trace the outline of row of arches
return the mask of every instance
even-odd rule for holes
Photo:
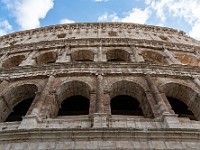
[[[143,88],[138,84],[134,82],[130,81],[126,81],[122,80],[112,84],[109,94],[109,99],[106,99],[108,103],[109,103],[108,107],[109,111],[107,113],[112,115],[116,115],[141,116],[148,118],[153,118],[154,116],[153,112],[151,109],[151,103],[149,102],[149,98]],[[92,109],[96,106],[94,105],[95,99],[92,99],[91,92],[91,87],[87,83],[80,81],[71,81],[63,84],[58,87],[57,88],[54,98],[59,105],[58,106],[57,112],[50,112],[55,113],[54,117],[63,116],[90,115]],[[14,121],[21,121],[23,116],[27,115],[31,113],[31,108],[35,107],[35,100],[37,96],[38,91],[38,87],[33,84],[24,84],[12,88],[4,93],[1,97],[0,102],[0,109],[1,121],[9,122]],[[166,83],[162,88],[165,94],[166,101],[165,102],[167,105],[169,110],[176,114],[180,117],[187,117],[193,120],[200,120],[200,97],[199,93],[189,87],[180,84],[174,83]],[[102,99],[105,99],[103,96]]]
[[[113,50],[108,50],[106,54],[106,58],[107,62],[133,62],[136,60],[132,60],[131,53],[128,51],[120,49],[115,49]],[[169,65],[170,61],[160,52],[152,51],[148,50],[144,50],[141,54],[142,57],[145,62],[155,64]],[[71,53],[69,56],[70,59],[68,61],[76,62],[77,61],[82,61],[80,62],[86,61],[90,62],[94,61],[95,55],[95,53],[89,50],[81,50]],[[56,62],[58,58],[58,54],[54,51],[49,51],[51,52],[45,52],[35,57],[35,63],[38,64],[43,64],[54,63]],[[176,54],[176,59],[178,59],[181,63],[190,65],[195,66],[200,66],[200,61],[194,56],[187,54]],[[25,55],[18,55],[7,58],[3,62],[2,67],[7,68],[18,66],[22,61],[26,59]],[[66,55],[68,54],[63,53]]]

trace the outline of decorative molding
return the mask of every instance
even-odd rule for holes
[[[189,78],[196,77],[196,78],[200,77],[200,72],[199,67],[185,66],[180,65],[176,64],[170,65],[168,66],[152,65],[145,63],[129,63],[127,68],[127,63],[114,63],[110,64],[106,63],[83,63],[85,64],[79,63],[60,63],[58,64],[43,65],[31,66],[25,66],[17,67],[10,69],[1,69],[0,72],[0,80],[1,80],[7,79],[14,80],[22,78],[37,78],[42,76],[46,76],[53,75],[59,77],[59,76],[86,75],[96,74],[100,67],[102,71],[102,72],[105,76],[108,75],[119,75],[119,74],[123,76],[134,75],[140,75],[142,76],[148,74],[159,77],[183,78]],[[118,69],[113,70],[112,68],[121,68],[120,72],[116,70]]]

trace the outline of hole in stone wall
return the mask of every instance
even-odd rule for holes
[[[26,99],[19,103],[14,107],[13,112],[11,112],[5,121],[6,122],[18,121],[22,121],[22,117],[25,116],[28,110],[32,103],[34,98],[28,98],[30,99]]]
[[[165,65],[170,64],[168,62],[163,55],[157,52],[151,51],[144,51],[143,50],[142,55],[146,63],[147,62],[153,64],[167,64]]]
[[[18,56],[14,56],[7,59],[3,62],[2,67],[6,68],[15,67],[19,65],[25,58],[25,56],[23,55],[16,55]]]
[[[170,104],[175,113],[178,114],[178,117],[187,117],[191,119],[189,120],[197,120],[194,115],[189,109],[188,111],[188,106],[183,102],[175,98],[169,97],[167,97]]]
[[[176,53],[175,55],[178,60],[183,64],[194,66],[200,66],[200,62],[199,59],[191,54],[186,54]]]
[[[168,41],[168,38],[166,36],[162,35],[159,36],[161,40],[162,39],[164,41]]]
[[[113,31],[109,31],[111,32],[108,32],[108,34],[110,37],[117,36],[117,32]]]
[[[16,44],[17,42],[18,41],[13,41],[11,42],[10,43],[11,47],[12,46]]]
[[[71,56],[72,61],[93,61],[94,60],[94,56],[93,52],[92,52],[88,50],[78,50],[80,51],[73,52],[71,55]]]
[[[114,61],[119,62],[117,61],[121,62],[120,61],[124,62],[122,61],[129,62],[130,58],[130,54],[127,52],[123,50],[119,50],[117,49],[115,50],[111,50],[107,52],[107,61],[112,62],[116,62]]]
[[[130,96],[124,95],[120,95],[118,96],[117,96],[111,99],[111,114],[114,115],[128,115],[139,116],[143,116],[143,113],[139,105],[141,104],[137,101],[138,100]]]
[[[64,33],[60,33],[62,34],[58,34],[57,37],[60,38],[65,38],[66,36],[66,34]]]
[[[40,55],[36,57],[37,64],[42,64],[55,63],[57,58],[57,53],[55,52],[45,52],[47,53],[40,54]]]
[[[89,113],[89,99],[86,98],[86,97],[78,95],[74,96],[72,96],[66,99],[62,102],[61,107],[58,113],[58,116],[63,116],[80,115],[88,115]]]

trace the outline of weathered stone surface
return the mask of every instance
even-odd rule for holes
[[[200,42],[186,36],[183,32],[168,28],[126,23],[80,23],[76,24],[66,24],[14,33],[0,37],[0,122],[0,149],[5,150],[55,150],[92,150],[96,149],[105,150],[152,150],[156,149],[160,150],[173,149],[182,150],[199,149],[200,145],[200,62]],[[118,96],[118,105],[111,102]],[[19,113],[27,109],[23,114]]]

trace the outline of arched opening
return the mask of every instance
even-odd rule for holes
[[[2,67],[6,68],[15,67],[19,65],[25,58],[25,56],[23,55],[16,55],[18,56],[14,56],[7,59],[3,62]]]
[[[163,64],[161,65],[166,64],[166,65],[169,64],[168,62],[163,55],[157,52],[149,51],[144,51],[143,50],[142,55],[146,63],[147,62],[153,64]]]
[[[71,55],[71,60],[74,61],[94,61],[94,56],[93,52],[92,52],[88,50],[78,50],[80,51],[73,52]]]
[[[24,84],[12,88],[3,94],[0,98],[0,113],[1,115],[0,120],[3,121],[10,121],[8,122],[15,121],[19,121],[21,120],[23,116],[25,116],[32,103],[32,102],[36,95],[36,93],[38,90],[37,86],[33,84]]]
[[[45,52],[47,53],[43,53],[36,57],[36,60],[37,64],[42,64],[55,63],[57,59],[57,53],[55,52]]]
[[[24,100],[16,105],[13,110],[13,112],[11,112],[5,121],[6,122],[18,121],[22,121],[23,118],[21,117],[25,116],[28,110],[32,103],[34,98],[31,98]]]
[[[59,115],[57,116],[63,116],[68,115],[66,116],[75,115],[88,115],[89,113],[90,94],[90,86],[87,84],[83,82],[79,81],[70,81],[72,82],[67,82],[63,84],[59,87],[57,88],[56,99],[60,102],[61,106],[57,114]]]
[[[167,97],[168,100],[173,110],[178,116],[179,117],[189,117],[191,121],[192,120],[197,120],[194,115],[189,109],[188,111],[188,106],[183,102],[175,98],[169,97]]]
[[[140,103],[136,100],[138,99],[136,99],[131,96],[124,95],[121,95],[117,96],[111,99],[111,114],[114,115],[128,115],[143,116],[143,113],[141,108],[140,107]]]
[[[110,96],[110,113],[114,115],[127,115],[138,116],[142,116],[150,118],[154,117],[153,116],[153,114],[149,103],[148,103],[146,95],[143,88],[138,84],[134,82],[122,80],[122,81],[115,82],[111,87]]]
[[[58,113],[58,116],[62,116],[79,115],[88,115],[89,113],[89,99],[88,99],[85,97],[78,95],[74,96],[72,96],[66,99],[62,102],[61,107]]]
[[[194,66],[200,66],[200,61],[198,60],[199,59],[194,56],[187,54],[177,54],[179,53],[175,54],[178,60],[183,64]]]
[[[171,107],[174,111],[176,113],[181,115],[179,116],[185,116],[186,118],[187,114],[189,118],[193,120],[200,120],[200,95],[198,92],[198,90],[195,90],[189,87],[182,84],[170,82],[170,83],[165,84],[162,88],[171,105]],[[182,111],[179,110],[181,109]]]
[[[129,62],[130,60],[130,54],[124,50],[114,49],[116,50],[111,50],[107,52],[107,61],[110,62]]]

